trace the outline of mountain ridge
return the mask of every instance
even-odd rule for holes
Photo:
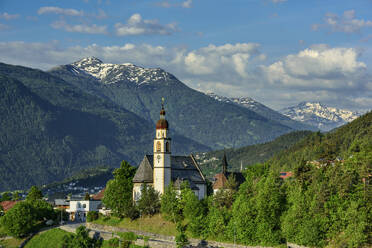
[[[215,94],[216,93],[206,93],[207,96],[209,96],[218,101],[235,104],[242,107],[246,108],[269,119],[273,120],[297,130],[310,130],[315,131],[316,129],[314,127],[292,119],[280,113],[249,97],[227,97]]]
[[[298,104],[298,105],[281,109],[280,112],[290,118],[294,120],[300,121],[316,127],[323,131],[329,131],[352,121],[361,115],[361,113],[348,110],[331,107],[319,102],[302,102]]]
[[[152,123],[117,105],[100,97],[85,93],[76,87],[57,77],[42,71],[19,66],[14,66],[0,63],[0,74],[1,102],[0,111],[1,115],[0,124],[0,174],[5,176],[0,178],[0,191],[5,190],[28,188],[32,185],[48,184],[54,181],[59,181],[73,174],[75,170],[103,165],[117,168],[122,160],[126,160],[135,166],[144,155],[152,151],[152,140],[154,136],[155,127]],[[173,152],[183,154],[210,148],[180,135],[176,132],[172,132],[173,144]]]
[[[160,69],[145,69],[133,65],[123,64],[116,65],[103,63],[99,60],[92,58],[86,58],[70,64],[52,68],[49,73],[60,77],[78,87],[84,91],[105,98],[153,123],[158,119],[158,110],[161,104],[160,99],[164,97],[166,102],[166,110],[171,128],[182,135],[214,149],[229,147],[236,147],[268,141],[282,134],[292,131],[293,128],[274,120],[269,119],[250,110],[233,104],[216,101],[203,93],[190,88],[184,84],[173,75]],[[71,66],[86,73],[77,74],[71,70]],[[135,77],[137,69],[140,71],[141,77]],[[156,73],[162,73],[167,76],[158,77]],[[91,75],[105,75],[101,77],[95,77]],[[155,76],[155,80],[150,79]]]

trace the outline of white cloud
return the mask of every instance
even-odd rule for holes
[[[52,6],[47,6],[39,8],[38,13],[39,15],[46,14],[57,14],[71,16],[83,16],[85,12],[74,9],[68,9]]]
[[[80,24],[72,25],[68,24],[64,21],[57,21],[53,23],[52,22],[51,26],[56,29],[62,29],[68,32],[88,33],[89,34],[106,34],[107,32],[107,26],[99,26],[95,24],[90,25],[86,24]]]
[[[9,14],[6,12],[2,13],[0,13],[0,19],[9,20],[20,18],[18,17],[21,15],[17,14]]]
[[[370,20],[357,19],[355,16],[355,10],[348,10],[344,12],[342,16],[333,13],[329,13],[325,14],[324,20],[324,24],[314,24],[313,23],[312,28],[315,32],[321,28],[329,29],[332,32],[356,33],[360,32],[362,28],[365,28],[372,27],[372,21]]]
[[[180,2],[165,0],[166,1],[157,2],[156,5],[165,8],[178,7],[187,8],[191,8],[192,6],[193,0],[187,0]]]
[[[226,77],[231,77],[231,73],[241,78],[245,78],[248,76],[247,67],[252,61],[250,60],[253,55],[257,59],[263,59],[257,56],[261,54],[258,52],[259,44],[253,43],[238,43],[236,44],[227,44],[220,46],[210,45],[184,54],[183,61],[186,71],[191,74],[196,75],[208,75],[208,77],[213,77],[221,72],[225,72]]]
[[[128,20],[126,24],[118,23],[115,24],[116,34],[119,36],[140,35],[153,34],[168,35],[173,33],[177,31],[177,27],[176,24],[172,23],[164,25],[160,24],[157,20],[148,20],[142,19],[141,15],[137,13],[131,16]]]
[[[187,0],[185,1],[180,5],[184,8],[191,8],[192,6],[192,0]]]
[[[267,65],[263,64],[266,56],[259,51],[261,45],[254,43],[248,43],[226,44],[218,46],[212,44],[208,46],[193,50],[182,47],[175,47],[155,46],[147,44],[133,44],[129,43],[118,46],[104,46],[98,45],[62,47],[58,42],[42,43],[10,42],[0,42],[0,61],[12,64],[19,64],[36,68],[47,69],[60,64],[67,64],[85,57],[94,56],[108,63],[123,63],[127,62],[146,67],[160,67],[173,74],[191,87],[203,91],[210,91],[229,96],[249,96],[277,109],[306,100],[323,102],[329,105],[357,109],[369,109],[372,97],[372,82],[365,63],[360,61],[356,50],[352,48],[332,48],[325,45],[312,46],[297,53],[288,55],[277,61]]]
[[[322,89],[349,88],[354,88],[359,86],[359,80],[361,76],[365,74],[366,65],[362,62],[358,61],[358,54],[354,48],[329,48],[323,45],[320,45],[300,51],[299,53],[289,55],[282,59],[268,66],[261,66],[262,70],[269,83],[274,84],[278,84],[284,87],[318,88]]]

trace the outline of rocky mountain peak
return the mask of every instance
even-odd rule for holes
[[[170,74],[159,68],[145,68],[129,63],[116,64],[108,63],[103,63],[100,59],[93,57],[89,57],[70,64],[77,69],[82,71],[94,77],[100,81],[105,84],[109,84],[116,83],[122,81],[133,83],[137,85],[148,84],[159,81],[165,81],[169,80],[172,76]]]
[[[73,65],[80,68],[88,66],[96,65],[104,63],[101,60],[95,57],[87,57],[73,63],[71,64]]]
[[[327,131],[351,121],[357,118],[362,113],[354,112],[349,110],[326,106],[325,104],[318,102],[302,102],[295,106],[285,108],[279,111],[283,114],[294,120],[300,121],[316,127],[323,131]]]

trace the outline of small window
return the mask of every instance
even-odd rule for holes
[[[83,208],[86,208],[86,204],[83,204]]]
[[[169,152],[170,151],[170,147],[169,142],[166,142],[166,152]]]
[[[156,145],[156,151],[159,152],[161,151],[161,144],[159,140]]]

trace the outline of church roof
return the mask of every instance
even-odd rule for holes
[[[153,155],[145,155],[144,159],[142,161],[139,166],[133,179],[133,182],[136,183],[152,183],[153,181]]]
[[[191,184],[191,182],[196,183],[205,183],[205,179],[201,171],[194,158],[190,155],[191,156],[171,156],[171,179],[174,183],[177,179],[188,180]],[[134,183],[153,183],[153,155],[146,155],[142,161],[139,166],[133,179]]]
[[[242,172],[226,172],[224,173],[219,173],[215,175],[215,181],[213,185],[213,189],[219,189],[224,188],[227,186],[227,182],[229,177],[232,176],[234,177],[236,182],[239,187],[244,181],[245,183],[245,178]]]
[[[183,182],[188,181],[189,185],[191,190],[199,190],[199,189],[194,182],[184,178],[178,178],[173,182],[175,183],[173,185],[175,189],[181,189],[181,186]]]

